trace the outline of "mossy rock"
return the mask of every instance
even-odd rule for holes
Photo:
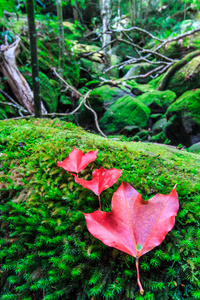
[[[112,48],[112,54],[116,55],[122,58],[124,58],[128,56],[134,57],[138,57],[138,53],[134,50],[134,46],[133,48],[132,46],[127,44],[125,46],[123,43],[119,43],[119,44],[113,47]]]
[[[166,114],[169,121],[168,125],[166,127],[166,133],[170,140],[172,140],[175,145],[180,143],[188,147],[192,144],[200,141],[200,117],[199,113],[200,109],[200,89],[195,89],[197,90],[188,91],[183,94],[173,103],[168,107]]]
[[[89,59],[98,63],[104,63],[104,55],[102,51],[98,51],[100,50],[100,47],[94,45],[80,44],[75,41],[75,42],[72,43],[72,51],[77,57],[81,57],[83,55],[87,53],[92,53],[89,57]]]
[[[89,100],[90,104],[93,109],[98,115],[100,118],[104,112],[119,98],[125,95],[127,95],[127,93],[121,89],[117,87],[113,87],[109,85],[103,85],[92,90],[90,94]],[[80,111],[78,115],[79,124],[84,127],[90,124],[94,124],[94,116],[89,110],[82,106]],[[79,104],[81,100],[80,98],[79,102]]]
[[[151,92],[155,91],[155,88],[151,86],[153,85],[147,84],[140,84],[138,83],[134,80],[129,80],[125,82],[131,87],[131,92],[135,95],[137,96],[147,92]]]
[[[183,67],[178,70],[170,79],[167,85],[166,89],[169,89],[175,92],[177,96],[179,96],[185,92],[189,90],[199,88],[200,86],[199,84],[200,80],[200,56],[197,56],[190,61]]]
[[[175,59],[180,59],[184,57],[187,54],[198,49],[197,43],[191,43],[191,38],[188,38],[188,37],[184,39],[183,40],[181,44],[180,41],[174,41],[167,43],[162,49],[161,47],[160,53],[170,58]]]
[[[159,300],[168,298],[173,299],[176,294],[180,299],[194,300],[199,289],[198,273],[200,268],[199,252],[200,234],[199,230],[200,218],[200,155],[164,146],[149,143],[113,141],[87,132],[70,123],[55,120],[39,119],[28,120],[9,120],[0,122],[0,202],[0,232],[1,236],[0,259],[0,269],[3,276],[0,282],[0,299],[74,299],[78,300],[95,298],[99,300],[108,299],[112,300],[133,299],[138,300],[142,299],[137,284],[137,276],[135,268],[135,258],[105,245],[90,234],[87,229],[83,213],[89,213],[99,209],[98,197],[90,191],[75,183],[72,175],[57,166],[56,162],[64,160],[75,147],[85,153],[94,150],[98,150],[97,160],[89,165],[79,176],[88,180],[93,170],[102,166],[107,169],[114,168],[123,169],[123,176],[110,188],[103,192],[101,199],[103,211],[111,211],[111,197],[123,180],[132,185],[147,200],[157,193],[164,194],[169,194],[176,183],[180,204],[180,208],[176,219],[174,228],[168,233],[163,243],[140,258],[140,273],[141,281],[145,289],[144,299],[150,299]]]
[[[195,152],[200,153],[200,142],[196,143],[189,147],[188,150],[190,152]]]
[[[123,69],[123,73],[125,73],[123,78],[126,80],[129,80],[129,78],[133,78],[131,77],[142,75],[147,73],[155,67],[151,64],[147,63],[136,63],[138,64],[128,65],[124,68]],[[148,83],[149,79],[150,81],[150,76],[149,76],[145,78],[139,78],[135,79],[136,82],[141,84]],[[124,72],[128,71],[127,72],[127,73]]]
[[[167,121],[166,118],[162,118],[160,119],[152,126],[152,130],[157,133],[160,132],[162,132],[166,125],[167,125]]]
[[[90,73],[97,74],[101,74],[104,68],[104,64],[96,62],[83,58],[81,58],[80,61],[81,67],[86,70]]]
[[[142,128],[146,126],[149,119],[150,113],[150,109],[140,101],[133,97],[129,96],[122,96],[124,97],[118,99],[115,103],[111,105],[109,109],[105,112],[104,116],[100,119],[100,124],[103,130],[108,133],[116,133],[121,131],[125,126],[130,125],[134,125],[140,127],[138,128]]]
[[[161,113],[165,112],[168,107],[173,103],[176,98],[176,94],[173,92],[169,90],[163,91],[158,91],[154,90],[154,91],[147,92],[137,97],[137,99],[146,105],[151,108],[152,113],[156,112],[157,113]]]
[[[149,140],[149,142],[158,143],[163,143],[167,141],[167,138],[164,132],[162,131],[158,133],[149,138],[148,142]]]
[[[199,115],[200,109],[200,89],[198,89],[194,90],[188,91],[183,94],[173,103],[169,106],[166,112],[166,115],[182,114],[186,112],[189,112],[192,120],[199,125],[200,125],[200,113]]]

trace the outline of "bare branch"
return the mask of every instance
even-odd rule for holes
[[[157,37],[153,35],[149,32],[141,28],[134,26],[130,28],[123,28],[123,31],[126,32],[134,31],[134,30],[145,33],[145,34],[150,36],[152,38],[159,41],[160,42],[162,42],[162,40]],[[117,30],[112,30],[112,32],[117,32]]]
[[[91,107],[86,104],[86,100],[84,104],[85,106],[88,110],[89,110],[94,114],[95,122],[96,126],[98,130],[101,134],[103,136],[106,138],[108,137],[101,131],[101,130],[98,123],[98,118],[96,113]]]
[[[20,105],[12,98],[4,91],[0,89],[0,93],[10,101],[12,103],[5,102],[1,102],[1,104],[3,104],[15,107],[16,108],[17,108],[20,115],[23,116],[22,112],[21,114],[22,111],[27,114],[29,114],[29,113],[25,108]]]
[[[68,84],[56,71],[56,70],[55,66],[54,68],[52,68],[54,75],[56,75],[56,77],[58,77],[66,86],[66,88],[71,90],[78,94],[81,98],[82,97],[84,96],[79,92],[77,91],[79,90],[77,90],[73,87]]]

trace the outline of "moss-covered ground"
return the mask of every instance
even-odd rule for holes
[[[92,134],[72,124],[57,120],[28,120],[21,120],[0,121],[0,258],[0,300],[14,300],[92,299],[97,300],[106,299],[165,300],[169,299],[192,300],[200,298],[200,259],[199,255],[200,239],[200,156],[195,154],[162,145],[137,142],[121,142]],[[103,192],[101,197],[103,210],[111,211],[110,203],[113,193],[123,180],[129,183],[147,199],[158,193],[169,194],[176,183],[180,202],[180,209],[176,218],[175,226],[160,246],[155,248],[140,259],[140,275],[145,292],[144,297],[140,295],[136,280],[136,274],[134,258],[115,249],[106,246],[87,232],[84,216],[81,212],[91,212],[99,208],[98,199],[92,192],[75,183],[72,175],[57,166],[56,161],[65,159],[74,147],[84,151],[98,150],[97,160],[89,165],[79,176],[89,180],[91,176],[91,171],[102,166],[108,169],[114,167],[123,170],[123,175],[113,187]]]

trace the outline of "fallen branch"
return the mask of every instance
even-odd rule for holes
[[[53,69],[52,67],[52,70],[55,76],[59,78],[66,86],[66,88],[71,90],[78,94],[81,98],[82,97],[84,96],[77,90],[73,87],[68,84],[56,71],[56,70],[55,66]]]
[[[1,102],[1,104],[3,104],[15,107],[16,108],[17,108],[20,115],[22,116],[24,115],[20,112],[23,111],[24,113],[28,113],[29,115],[29,113],[25,108],[20,105],[13,99],[4,91],[0,89],[0,93],[10,101],[12,103]]]
[[[158,52],[158,51],[168,43],[178,40],[185,37],[196,33],[200,31],[200,28],[195,29],[165,40],[160,39],[149,32],[141,28],[134,26],[130,28],[122,28],[121,32],[125,38],[115,38],[107,44],[100,48],[98,51],[85,53],[84,56],[87,57],[93,54],[105,49],[106,47],[110,45],[118,42],[126,44],[133,47],[134,51],[136,52],[138,57],[128,57],[127,55],[128,60],[119,63],[104,70],[104,73],[106,73],[114,68],[121,69],[127,65],[131,64],[135,64],[141,62],[148,62],[149,64],[162,65],[164,67],[156,68],[150,75],[148,71],[146,78],[149,75],[154,78],[162,74],[174,64],[176,64],[177,60],[172,59]],[[151,38],[159,42],[160,44],[152,50],[150,49],[145,49],[138,45],[134,43],[133,39],[127,34],[133,31],[137,31],[143,34],[147,35]],[[105,33],[114,34],[119,34],[119,30],[112,29],[108,29]],[[131,79],[135,79],[145,77],[145,73],[141,75],[135,76]],[[155,71],[159,72],[154,76],[152,75]],[[159,62],[157,59],[160,59]],[[156,61],[155,60],[156,57]]]
[[[98,118],[96,112],[90,107],[86,104],[86,100],[87,100],[90,94],[91,90],[90,90],[84,95],[83,95],[80,93],[74,88],[67,84],[72,90],[78,93],[83,98],[77,108],[72,111],[73,112],[67,113],[52,113],[42,114],[42,117],[54,117],[56,116],[61,117],[65,117],[71,115],[72,115],[78,111],[82,105],[83,103],[84,105],[84,106],[94,114],[95,122],[96,127],[99,132],[103,137],[107,138],[107,137],[102,131],[99,126],[98,122]],[[13,118],[11,118],[15,120],[22,119],[27,119],[35,117],[35,116],[33,113],[32,115],[24,116]],[[61,80],[65,83],[65,80],[58,75]],[[55,70],[54,71],[57,75],[57,73]]]

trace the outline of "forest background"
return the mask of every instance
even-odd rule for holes
[[[199,97],[199,6],[198,1],[129,1],[105,1],[96,2],[91,1],[35,2],[35,9],[27,3],[29,10],[29,27],[27,21],[25,3],[4,0],[1,4],[1,60],[1,119],[32,114],[34,113],[34,97],[37,117],[44,113],[48,117],[59,116],[63,119],[70,120],[86,129],[98,131],[103,135],[122,135],[121,138],[128,138],[135,141],[146,140],[190,147],[200,141],[199,129],[198,104],[195,99]],[[37,31],[37,44],[34,40]],[[189,94],[183,94],[189,91],[194,91]],[[28,26],[30,31],[28,36]]]

